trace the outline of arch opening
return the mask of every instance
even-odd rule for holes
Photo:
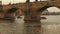
[[[19,9],[15,7],[12,8],[7,11],[7,13],[13,13],[17,11]]]
[[[45,6],[41,8],[39,7],[37,10],[37,12],[42,12],[47,9],[48,11],[49,9],[49,8],[53,7],[54,10],[57,10],[55,9],[59,10],[59,7],[55,6]]]
[[[53,7],[55,6],[51,7],[50,7],[46,9],[41,13],[44,15],[60,15],[60,9],[57,7]]]

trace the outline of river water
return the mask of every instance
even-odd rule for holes
[[[55,15],[51,16],[52,15],[49,16],[45,15],[44,17],[48,18],[46,19],[42,19],[41,22],[34,22],[24,21],[22,17],[21,19],[16,18],[15,21],[5,20],[0,20],[0,34],[60,34],[60,16],[59,15]]]
[[[46,17],[48,19],[44,20],[42,19],[43,22],[52,23],[60,23],[60,16],[58,15],[44,15],[41,17]]]

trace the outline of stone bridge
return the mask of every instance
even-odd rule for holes
[[[19,3],[15,4],[3,5],[3,11],[5,11],[5,12],[10,9],[10,8],[15,7],[19,8],[17,11],[18,14],[23,15],[24,15],[24,20],[25,20],[29,21],[27,20],[32,21],[30,20],[36,21],[40,21],[40,16],[41,16],[43,11],[50,7],[54,6],[60,8],[60,0],[56,0],[52,1],[41,1],[29,2],[29,1],[25,3]]]

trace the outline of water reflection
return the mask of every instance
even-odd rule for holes
[[[40,34],[41,23],[39,22],[25,22],[24,24],[25,30],[25,34]]]
[[[0,33],[3,34],[40,34],[40,30],[41,24],[40,22],[36,22],[24,21],[23,23],[23,20],[18,19],[14,21],[6,20],[0,20]]]

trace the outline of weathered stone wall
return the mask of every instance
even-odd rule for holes
[[[55,6],[57,7],[60,8],[60,1],[56,0],[56,1],[40,1],[40,2],[27,2],[27,3],[17,3],[17,4],[13,4],[11,5],[10,3],[9,5],[3,5],[3,10],[5,12],[6,11],[7,12],[7,10],[9,10],[11,8],[14,7],[14,6],[20,9],[16,11],[16,14],[25,15],[25,20],[28,20],[28,19],[31,20],[33,15],[33,17],[36,17],[36,20],[38,20],[40,18],[39,16],[43,13],[41,11],[37,12],[38,9],[44,7],[44,6]],[[27,15],[25,15],[26,14],[25,12],[29,12],[29,15],[27,14]],[[30,12],[29,11],[30,11]],[[35,19],[34,19],[35,20]]]
[[[30,8],[32,10],[30,11],[35,11],[39,8],[41,8],[45,6],[46,5],[52,5],[52,4],[60,8],[60,1],[56,1],[58,0],[54,1],[43,1],[37,2],[25,3],[19,3],[15,4],[15,7],[20,8],[18,9],[22,12],[21,13],[25,11],[26,9]],[[3,5],[3,11],[7,11],[9,9],[13,7],[13,5]]]

